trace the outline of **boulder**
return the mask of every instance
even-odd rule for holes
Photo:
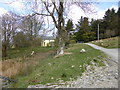
[[[85,53],[87,51],[85,49],[81,49],[80,52],[81,53]]]
[[[31,52],[31,56],[36,53],[33,51]]]

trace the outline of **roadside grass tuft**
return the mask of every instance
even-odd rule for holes
[[[99,59],[102,61],[97,61],[97,60],[94,62],[98,63],[98,66],[104,66],[104,62],[103,64],[102,60],[107,57],[104,53],[98,50],[94,49],[91,47],[85,44],[74,44],[69,48],[65,50],[65,52],[69,52],[73,54],[64,55],[58,58],[53,58],[51,55],[50,57],[46,59],[40,60],[39,61],[37,65],[31,68],[31,73],[25,76],[19,76],[15,78],[19,81],[17,83],[13,84],[13,87],[16,88],[25,88],[29,85],[43,84],[50,83],[56,83],[60,81],[58,80],[69,81],[71,77],[72,78],[77,79],[77,77],[83,75],[81,74],[85,71],[84,66],[84,64],[88,64],[89,65],[92,60],[95,59]],[[83,47],[86,51],[86,53],[80,53],[80,51]]]
[[[109,48],[107,49],[112,48],[120,48],[120,43],[118,43],[119,41],[118,42],[119,38],[120,37],[111,37],[113,38],[102,39],[99,41],[96,40],[96,41],[89,42],[95,44],[99,46],[101,46],[105,48]]]

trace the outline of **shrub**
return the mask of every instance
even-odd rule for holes
[[[77,42],[74,40],[70,40],[70,44],[73,44]]]

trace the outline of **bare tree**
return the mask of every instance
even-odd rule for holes
[[[2,19],[2,17],[0,17],[0,60],[2,60],[2,27],[1,27],[1,19]],[[0,63],[1,64],[1,63]],[[1,65],[2,66],[2,65]]]
[[[68,12],[66,12],[66,10],[69,11],[66,9],[69,9],[69,5],[70,6],[74,4],[77,5],[82,8],[85,12],[89,12],[91,11],[90,6],[90,2],[74,2],[72,1],[68,2],[70,1],[66,2],[65,0],[57,0],[56,2],[53,0],[50,1],[50,0],[43,1],[39,0],[34,0],[31,2],[35,4],[32,4],[36,6],[32,6],[34,7],[32,8],[39,7],[38,5],[42,5],[40,6],[44,8],[40,8],[42,9],[41,11],[43,12],[39,12],[40,10],[38,11],[34,9],[31,10],[33,10],[33,14],[31,16],[37,15],[48,16],[49,18],[49,15],[52,19],[56,28],[57,28],[58,32],[58,40],[59,38],[58,42],[58,46],[57,55],[62,54],[64,53],[65,43],[67,32],[65,28],[65,16],[66,16]],[[43,10],[45,11],[42,11]]]
[[[29,41],[31,42],[31,46],[35,45],[34,44],[33,42],[34,42],[37,37],[38,39],[39,33],[39,32],[41,29],[43,22],[44,21],[40,20],[36,15],[32,17],[26,16],[25,15],[22,21],[22,24],[20,26],[21,30],[28,35]]]
[[[6,57],[7,55],[7,51],[10,46],[10,42],[11,42],[15,34],[17,27],[16,21],[17,21],[15,17],[15,14],[11,13],[7,14],[6,14],[2,16],[1,24],[2,36],[2,57]]]

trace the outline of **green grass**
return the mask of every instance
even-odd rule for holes
[[[36,52],[34,53],[43,53],[51,50],[55,50],[55,48],[49,47],[45,47],[38,46],[34,47],[29,47],[19,48],[8,50],[8,55],[6,59],[19,58],[20,57],[27,56],[25,57],[30,56],[31,52],[34,51]],[[4,58],[3,57],[3,59],[4,59]]]
[[[53,58],[52,56],[46,59],[40,60],[38,65],[32,68],[31,70],[32,72],[25,76],[24,75],[20,76],[19,76],[15,79],[19,80],[12,86],[15,88],[25,88],[29,85],[42,84],[58,82],[57,80],[60,78],[65,81],[69,81],[71,77],[72,78],[76,79],[78,77],[76,76],[81,76],[84,71],[85,71],[83,67],[83,64],[90,64],[90,61],[94,59],[99,59],[103,60],[106,56],[105,54],[98,50],[94,49],[91,47],[87,45],[83,44],[76,44],[74,45],[64,51],[73,53],[71,55],[67,55],[61,56],[57,58]],[[80,53],[80,51],[82,48],[86,49],[87,52],[85,53]],[[97,62],[99,66],[103,66],[104,64],[102,62],[96,61],[96,64]],[[81,64],[82,68],[79,67]],[[53,78],[53,79],[50,78],[54,77]],[[74,66],[73,68],[71,67]]]
[[[119,38],[118,40],[119,37],[112,37],[114,38],[102,39],[98,42],[99,41],[92,41],[91,43],[101,46],[105,48],[109,48],[107,49],[112,48],[120,48],[120,44],[118,43],[119,41],[118,42]]]

